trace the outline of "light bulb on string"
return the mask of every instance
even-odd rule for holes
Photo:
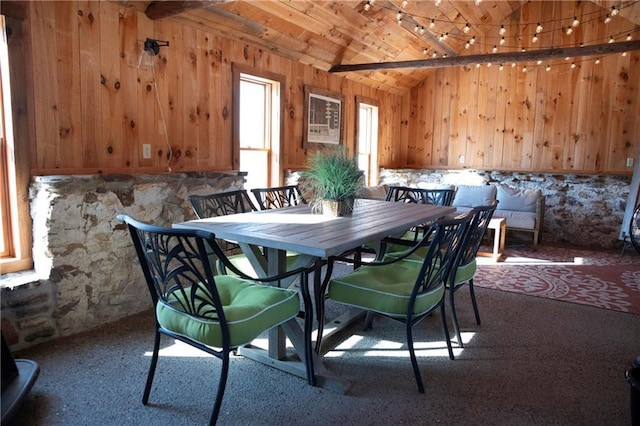
[[[502,45],[504,45],[506,41],[504,37],[501,37],[499,44]]]
[[[538,33],[538,34],[542,32],[543,30],[543,29],[542,25],[538,22],[536,29],[536,33]]]
[[[469,41],[468,40],[465,44],[465,49],[470,49],[471,45]]]
[[[466,23],[465,28],[464,26],[463,31],[465,34],[469,33],[470,29],[469,23]]]
[[[482,1],[483,0],[475,0],[475,5],[478,6]]]
[[[414,28],[414,32],[418,33],[420,29],[420,27],[417,23]]]
[[[573,70],[576,66],[575,62],[572,62],[571,67]]]
[[[567,26],[566,33],[568,35],[569,35],[573,33],[573,27],[569,26],[568,28]]]
[[[503,36],[504,35],[506,34],[506,30],[504,26],[505,25],[501,25],[501,27],[499,31],[499,34]]]
[[[402,8],[405,9],[406,9],[407,5],[408,5],[408,1],[407,0],[403,0],[402,3]]]
[[[490,63],[489,61],[486,66],[489,67],[493,66],[492,65],[491,61]]]
[[[626,38],[626,41],[631,41],[632,39],[632,38],[631,34],[628,34]]]
[[[480,68],[480,64],[478,62],[476,65],[476,68]]]
[[[422,36],[425,32],[425,30],[424,26],[421,26],[419,32]]]
[[[540,60],[537,60],[536,64],[539,65],[541,65],[542,61],[543,60],[538,59]]]
[[[532,38],[532,43],[536,43],[538,42],[538,38],[537,34],[534,34]]]
[[[608,42],[609,44],[614,43],[615,39],[614,41],[613,35],[612,37],[611,35]]]
[[[547,65],[545,69],[546,69],[547,73],[548,72],[551,70],[551,66],[549,65]]]
[[[502,71],[504,68],[503,64],[500,64],[499,66],[499,70]]]
[[[432,30],[435,26],[435,20],[433,19],[431,19],[429,26]]]
[[[516,67],[516,63],[514,62],[512,62],[511,66],[512,68]]]
[[[574,17],[574,20],[572,21],[572,25],[574,28],[579,26],[580,24],[580,22],[577,17]]]
[[[614,6],[612,6],[611,9],[611,16],[617,16],[619,12],[617,8]]]
[[[428,49],[427,48],[423,48],[423,55],[426,55],[428,53]]]
[[[600,58],[598,58],[595,60],[595,64],[600,64]]]
[[[436,58],[438,54],[437,50],[436,52],[435,50],[432,54],[432,58]]]
[[[436,7],[439,7],[441,4],[441,0],[435,0],[434,2]]]
[[[397,21],[401,21],[402,19],[402,11],[398,11],[397,15],[396,17]]]
[[[524,67],[523,65],[522,72],[526,73],[527,71],[527,69],[526,64]]]
[[[611,22],[611,18],[609,14],[606,14],[606,16],[604,20],[604,24],[607,24]]]
[[[367,11],[369,11],[371,7],[371,3],[372,2],[368,1],[367,2],[364,6],[364,10]]]
[[[495,45],[494,44],[492,51],[494,53],[496,53],[498,50],[497,46]]]
[[[472,45],[475,44],[476,38],[475,40],[475,36],[473,36],[471,40],[468,42]]]

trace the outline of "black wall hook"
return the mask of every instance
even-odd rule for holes
[[[144,43],[144,50],[150,54],[154,55],[154,56],[159,54],[160,48],[161,47],[169,46],[169,41],[156,40],[156,39],[147,38]]]

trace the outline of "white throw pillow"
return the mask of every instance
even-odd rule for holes
[[[451,206],[458,207],[470,207],[485,206],[491,204],[496,198],[496,186],[492,185],[475,186],[465,185],[457,186],[454,200]],[[499,205],[498,208],[503,207]]]
[[[540,189],[528,189],[520,190],[503,185],[497,186],[497,198],[499,202],[497,208],[500,210],[504,210],[528,212],[535,212],[537,200],[541,197],[542,193]]]

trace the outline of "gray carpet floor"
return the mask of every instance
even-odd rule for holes
[[[406,348],[403,325],[377,316],[372,330],[364,331],[360,320],[339,334],[324,356],[328,368],[353,383],[348,395],[308,385],[305,380],[241,357],[233,357],[219,425],[290,425],[305,424],[348,425],[432,424],[535,425],[630,425],[630,387],[624,373],[640,353],[640,316],[513,293],[477,288],[482,324],[475,324],[467,290],[458,291],[456,298],[465,347],[456,349],[456,361],[447,359],[438,313],[417,325],[418,356],[427,393],[421,395],[417,390]],[[149,311],[91,331],[34,347],[13,355],[38,361],[42,372],[15,421],[15,425],[200,425],[208,423],[217,384],[219,360],[192,351],[180,352],[172,339],[162,338],[167,353],[160,358],[148,407],[141,404],[153,340],[153,316]]]

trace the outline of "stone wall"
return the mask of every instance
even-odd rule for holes
[[[145,222],[166,226],[195,217],[186,198],[188,194],[203,194],[243,188],[246,173],[174,173],[157,175],[67,176],[34,177],[30,190],[35,272],[3,275],[1,300],[2,330],[13,351],[58,337],[74,334],[151,308],[151,301],[127,229],[116,218],[117,214],[125,213]]]
[[[516,188],[540,188],[545,196],[546,205],[541,242],[571,244],[588,247],[611,249],[621,247],[622,242],[618,240],[631,183],[631,175],[592,175],[554,174],[468,170],[457,171],[418,169],[382,169],[379,177],[380,183],[418,186],[425,183],[442,183],[460,185],[504,184]],[[510,231],[506,243],[523,237],[530,241],[530,234],[517,235],[516,231]]]

